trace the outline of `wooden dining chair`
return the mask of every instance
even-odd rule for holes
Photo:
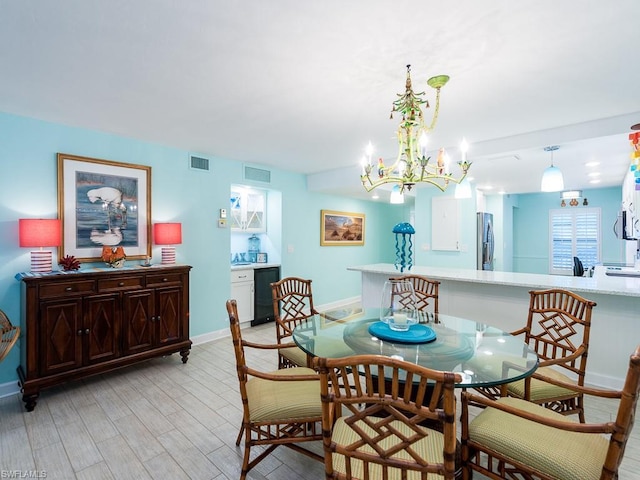
[[[323,461],[323,457],[299,444],[321,440],[321,409],[319,377],[314,370],[304,367],[291,368],[269,372],[260,371],[248,366],[246,361],[245,348],[266,350],[279,348],[278,344],[259,344],[243,340],[237,312],[236,300],[231,299],[226,302],[230,328],[233,341],[243,412],[242,424],[235,444],[239,446],[244,434],[244,453],[240,478],[244,480],[248,472],[280,445],[285,446],[319,461]],[[255,458],[251,459],[250,451],[253,446],[267,446]]]
[[[313,364],[319,373],[321,386],[323,442],[326,479],[333,479],[425,479],[439,474],[446,479],[455,479],[456,464],[455,383],[462,381],[459,374],[437,371],[383,355],[359,355],[337,359],[314,357]],[[436,424],[439,428],[433,429],[423,424]]]
[[[619,399],[618,409],[612,421],[594,424],[581,423],[536,404],[515,398],[500,398],[496,400],[468,392],[462,392],[462,428],[461,433],[463,476],[465,480],[472,479],[472,472],[476,471],[491,478],[558,480],[618,480],[618,471],[633,424],[640,388],[640,345],[631,356],[623,389],[619,391],[603,390],[575,386],[583,394],[598,397]],[[469,416],[469,405],[478,405],[484,408],[472,421]]]
[[[307,354],[292,342],[293,329],[311,316],[318,313],[314,307],[311,280],[294,277],[287,277],[271,284],[277,343],[281,345],[278,351],[278,368],[287,368],[299,366],[311,366],[311,359]]]
[[[524,335],[525,343],[536,352],[540,361],[537,370],[530,376],[525,379],[499,386],[499,393],[494,389],[476,389],[493,400],[499,396],[510,396],[527,400],[544,406],[564,415],[578,414],[581,423],[585,422],[583,393],[573,388],[584,386],[587,363],[592,310],[596,303],[567,290],[557,289],[530,291],[530,303],[527,322],[524,328],[511,332],[513,335]]]
[[[439,310],[438,304],[439,286],[441,282],[419,275],[406,275],[399,277],[393,277],[388,280],[405,280],[410,282],[413,286],[417,301],[416,308],[420,311],[429,312],[437,315]]]
[[[12,325],[7,315],[0,309],[0,330],[1,334],[0,345],[0,362],[5,359],[19,338],[20,332],[20,327]]]

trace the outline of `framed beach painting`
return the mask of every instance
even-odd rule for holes
[[[82,262],[100,261],[103,246],[122,247],[128,259],[144,259],[151,256],[151,167],[58,153],[57,157],[58,177],[58,212],[62,222],[63,236],[59,257],[70,255]]]
[[[365,215],[360,213],[353,213],[325,210],[321,210],[321,233],[320,242],[321,246],[335,246],[364,245],[365,219]]]

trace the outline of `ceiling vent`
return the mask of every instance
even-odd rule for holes
[[[196,170],[205,171],[209,171],[210,167],[209,166],[209,159],[195,156],[190,156],[190,168]]]
[[[248,166],[244,166],[244,179],[249,180],[262,182],[269,183],[271,182],[271,171]]]

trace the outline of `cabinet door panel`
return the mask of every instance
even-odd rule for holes
[[[82,366],[82,342],[83,338],[82,321],[82,303],[80,299],[59,302],[43,302],[40,306],[41,312],[40,339],[40,374],[44,376],[62,372]]]
[[[157,311],[156,321],[158,330],[158,343],[161,345],[178,341],[182,338],[182,307],[181,303],[182,295],[182,289],[166,289],[157,291],[158,310]]]
[[[240,322],[246,322],[254,320],[254,282],[247,282],[231,283],[231,298],[237,299],[238,317]]]
[[[125,355],[132,354],[152,348],[155,339],[154,332],[154,321],[155,317],[154,306],[154,291],[146,290],[138,292],[123,294],[123,318],[122,322],[123,338],[123,352]]]
[[[119,353],[118,339],[120,334],[120,319],[119,302],[120,298],[118,294],[102,297],[94,297],[87,299],[85,306],[85,338],[86,358],[89,364],[107,360],[118,357]]]
[[[459,238],[459,207],[458,200],[450,197],[432,197],[432,250],[455,251],[460,251]]]
[[[232,187],[230,200],[229,221],[232,231],[243,231],[256,233],[266,231],[266,191],[244,187]]]

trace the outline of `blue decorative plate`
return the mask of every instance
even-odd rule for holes
[[[390,329],[387,323],[379,321],[371,324],[368,328],[369,333],[381,339],[386,340],[404,343],[425,343],[430,342],[436,339],[436,334],[433,329],[422,324],[415,324],[409,327],[409,329],[405,331],[395,331]]]

